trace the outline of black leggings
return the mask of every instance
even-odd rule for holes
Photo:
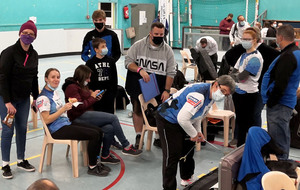
[[[62,127],[58,130],[56,132],[52,133],[52,137],[55,139],[61,139],[82,140],[89,140],[88,147],[89,165],[92,166],[96,165],[97,161],[97,157],[98,155],[99,157],[102,140],[103,134],[101,128],[95,126],[89,125],[80,124],[72,123],[71,125],[67,125]]]

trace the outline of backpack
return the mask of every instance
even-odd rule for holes
[[[176,74],[173,81],[172,87],[177,88],[175,89],[179,90],[183,88],[185,84],[189,84],[188,83],[185,78],[185,77],[181,71],[179,70],[177,70]]]
[[[234,24],[234,29],[232,35],[233,38],[235,38],[235,33],[236,33],[238,29],[237,28],[237,24],[238,23]]]

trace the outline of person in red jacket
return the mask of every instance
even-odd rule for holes
[[[232,13],[229,13],[228,16],[221,21],[219,26],[220,34],[227,35],[230,33],[231,28],[234,23],[233,19],[232,21],[233,15]],[[222,39],[222,50],[226,51],[228,50],[230,46],[230,42],[229,37],[225,37],[225,35]]]
[[[129,142],[126,138],[120,125],[118,118],[114,114],[103,112],[97,111],[93,111],[93,104],[102,98],[101,94],[99,95],[100,90],[91,91],[87,86],[90,81],[92,70],[88,67],[84,65],[79,65],[75,70],[73,77],[67,78],[62,88],[65,93],[65,99],[67,103],[69,98],[76,98],[78,101],[78,105],[73,107],[72,109],[68,110],[67,114],[71,122],[80,123],[97,126],[101,128],[104,134],[103,141],[103,145],[101,157],[101,162],[111,164],[117,164],[121,161],[110,154],[110,147],[113,141],[114,135],[118,138],[123,148],[122,153],[126,155],[136,156],[140,155],[143,151],[137,149],[132,145]]]

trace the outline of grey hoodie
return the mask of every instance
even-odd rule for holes
[[[176,68],[176,63],[174,58],[174,54],[170,46],[164,42],[160,46],[156,47],[152,46],[150,43],[149,35],[144,38],[138,41],[131,46],[127,53],[125,57],[125,67],[127,70],[129,64],[134,63],[138,66],[143,68],[146,72],[151,73],[156,73],[157,80],[161,94],[164,90],[166,77],[167,76],[174,78],[176,71],[175,66]],[[136,97],[141,93],[138,81],[141,77],[138,73],[128,70],[127,75],[125,87],[129,95]]]

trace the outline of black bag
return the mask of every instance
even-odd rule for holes
[[[155,127],[156,127],[156,118],[155,118],[157,111],[158,106],[156,107],[152,106],[154,105],[150,103],[147,105],[147,109],[145,111],[145,115],[147,119],[150,126]]]
[[[173,82],[172,87],[176,88],[178,90],[182,89],[186,83],[187,85],[188,83],[185,78],[184,74],[179,70],[177,70],[176,72],[176,76],[175,74]]]
[[[266,162],[266,166],[272,171],[278,171],[282,172],[286,174],[291,178],[296,178],[297,180],[297,174],[295,170],[298,165],[298,163],[294,161],[286,160],[282,160],[274,161],[276,160],[271,160]]]
[[[127,95],[125,90],[122,86],[118,85],[117,89],[116,102],[116,109],[126,109],[126,107],[130,102],[130,101]]]

